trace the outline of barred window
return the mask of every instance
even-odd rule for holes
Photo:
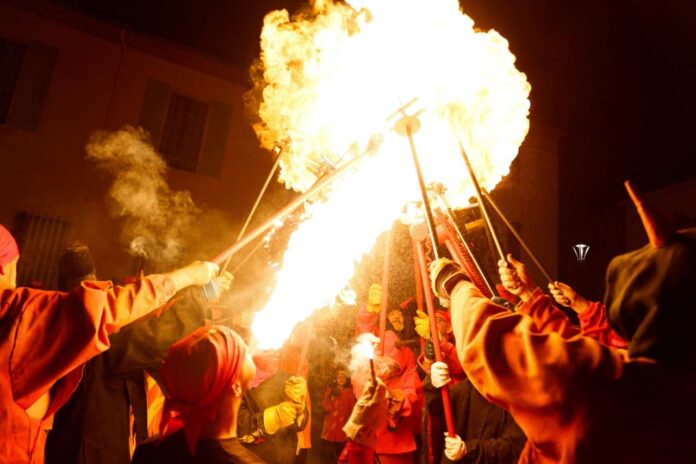
[[[58,279],[58,263],[60,256],[64,249],[69,224],[67,220],[50,215],[25,212],[21,212],[15,220],[17,238],[20,245],[21,258],[18,265],[18,284],[23,285],[49,289],[57,289]]]
[[[171,167],[192,172],[197,172],[199,159],[208,110],[208,105],[204,103],[176,94],[171,94],[160,145],[160,150]]]
[[[19,77],[24,57],[27,49],[26,45],[17,43],[4,39],[0,38],[0,124],[6,123],[8,115]]]

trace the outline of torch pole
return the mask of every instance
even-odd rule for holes
[[[239,241],[245,233],[260,203],[260,202],[276,172],[282,155],[282,147],[278,153],[272,168],[267,177],[263,186],[256,199],[254,204],[247,217],[245,222],[238,235],[236,241]],[[227,269],[233,256],[231,254],[225,261],[220,270],[220,274],[224,273]]]
[[[439,333],[435,313],[433,295],[429,279],[424,248],[422,240],[415,240],[416,244],[419,262],[420,272],[422,279],[429,322],[430,332],[435,354],[436,361],[443,362],[443,358],[440,344]],[[448,385],[444,385],[440,389],[448,435],[452,438],[456,436],[452,412],[451,400]]]
[[[486,223],[500,259],[506,263],[506,257],[485,206],[482,196],[481,189],[468,157],[464,148],[460,140],[459,145],[460,151],[464,160],[473,185],[475,189],[476,195],[481,213]]]
[[[524,250],[527,253],[548,282],[553,285],[554,281],[536,256],[527,245],[523,239],[496,204],[486,190],[482,188],[481,192],[490,205],[510,231]]]
[[[213,263],[220,265],[227,259],[235,254],[243,248],[268,230],[278,221],[282,220],[302,205],[315,194],[330,184],[354,166],[363,156],[359,156],[351,159],[334,171],[333,171],[316,183],[307,191],[297,197],[273,216],[244,236],[228,248],[212,259]]]
[[[431,209],[427,190],[422,173],[413,137],[414,125],[420,124],[415,116],[404,116],[401,121],[407,135],[420,188],[428,229],[428,233],[432,246],[435,259],[439,259],[438,244],[434,220]],[[436,318],[432,291],[430,286],[423,241],[417,241],[419,264],[428,313],[430,330],[434,348],[436,360],[441,362],[443,361]],[[451,408],[451,401],[448,388],[445,384],[441,389],[442,400],[448,435],[452,438],[456,436]]]
[[[479,262],[475,257],[471,248],[466,240],[457,224],[453,213],[449,203],[442,192],[437,192],[443,207],[444,213],[456,234],[459,241],[462,245],[469,256],[477,272],[489,293],[490,293],[491,297],[497,295],[492,285],[485,274]]]
[[[385,242],[383,258],[383,268],[381,284],[382,294],[381,292],[380,319],[379,333],[380,343],[380,353],[383,357],[385,350],[384,335],[386,330],[386,326],[388,305],[388,292],[390,271],[389,266],[390,262],[392,233],[390,229],[385,238],[386,242]]]
[[[422,172],[413,137],[412,121],[407,121],[405,127],[406,131],[419,184],[421,195],[426,216],[426,223],[428,228],[428,232],[432,246],[435,259],[439,259],[438,244],[434,220],[427,190],[423,177]],[[427,269],[421,268],[421,272],[425,272],[427,276]],[[405,118],[411,118],[416,121],[415,117],[409,116],[405,116]]]

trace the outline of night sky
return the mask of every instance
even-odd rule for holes
[[[588,236],[607,254],[589,269],[594,283],[579,275],[581,285],[597,293],[600,286],[595,276],[605,265],[609,255],[621,252],[621,234],[606,227],[606,221],[615,221],[616,204],[625,198],[621,181],[630,177],[644,192],[696,177],[695,121],[696,95],[696,2],[688,0],[583,0],[461,0],[462,8],[483,29],[494,28],[509,40],[511,49],[518,59],[518,68],[527,74],[532,87],[532,125],[540,123],[563,131],[559,152],[560,212],[559,247]],[[214,0],[53,0],[59,3],[134,30],[180,43],[244,68],[258,55],[258,40],[264,13],[282,7],[294,12],[303,2],[296,0],[264,0],[242,1]],[[570,265],[561,258],[559,268],[562,274]]]

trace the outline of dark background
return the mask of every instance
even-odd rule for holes
[[[696,177],[696,157],[693,143],[696,99],[696,8],[693,1],[595,0],[462,0],[462,8],[483,29],[494,28],[509,40],[511,49],[518,58],[518,67],[527,74],[532,86],[532,124],[541,123],[563,131],[559,149],[559,278],[572,282],[595,298],[601,297],[603,270],[610,256],[623,251],[623,217],[618,204],[626,198],[621,182],[629,177],[645,192]],[[258,52],[258,39],[264,14],[272,9],[285,8],[293,12],[303,3],[297,0],[265,0],[243,1],[213,0],[53,0],[58,3],[137,31],[180,43],[246,69]],[[570,246],[578,241],[592,245],[589,261],[580,267],[570,252]]]

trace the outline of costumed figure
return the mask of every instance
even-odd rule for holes
[[[696,346],[693,341],[696,324],[696,313],[689,303],[696,271],[696,230],[675,232],[643,198],[626,183],[647,232],[650,244],[640,249],[615,257],[608,266],[604,304],[608,321],[620,336],[628,341],[628,351],[614,348],[560,326],[553,330],[545,328],[524,312],[511,312],[490,302],[468,281],[465,273],[449,260],[438,260],[433,263],[431,276],[437,295],[451,298],[452,320],[458,354],[469,379],[482,394],[511,413],[528,438],[519,462],[610,463],[696,462],[696,449],[690,441],[696,433]]]
[[[327,386],[323,395],[322,405],[324,410],[324,417],[321,435],[321,439],[328,443],[332,452],[330,462],[336,462],[347,440],[343,428],[350,416],[356,401],[348,376],[347,370],[340,366],[335,372],[335,378],[331,385]]]
[[[143,444],[136,449],[133,464],[181,463],[212,464],[232,463],[249,464],[260,464],[265,462],[241,444],[237,436],[238,413],[244,392],[255,375],[255,367],[246,345],[238,334],[226,326],[217,325],[210,328],[200,328],[173,345],[169,350],[162,364],[161,371],[162,383],[166,393],[163,418],[163,438]],[[168,428],[177,423],[181,424],[179,430],[173,433]]]
[[[218,297],[221,289],[228,289],[231,283],[231,274],[226,274],[212,280],[204,287],[189,288],[181,291],[164,306],[109,336],[110,349],[88,361],[85,365],[80,384],[67,403],[56,413],[52,430],[48,436],[46,447],[46,463],[60,464],[69,462],[76,464],[129,464],[136,445],[140,444],[148,438],[147,403],[145,387],[145,368],[156,375],[160,364],[170,346],[204,324],[209,317],[208,302]],[[72,290],[83,281],[96,279],[96,268],[87,245],[77,242],[66,248],[59,261],[58,278],[62,291]]]
[[[79,382],[84,362],[109,348],[109,334],[116,332],[119,328],[161,306],[178,291],[186,287],[206,285],[214,276],[218,267],[211,263],[200,262],[167,274],[146,276],[137,283],[123,286],[113,286],[111,282],[86,281],[68,293],[16,287],[16,268],[19,255],[15,240],[5,228],[0,225],[0,363],[4,372],[0,376],[0,463],[44,463],[46,431],[50,430],[54,414],[67,401]]]

